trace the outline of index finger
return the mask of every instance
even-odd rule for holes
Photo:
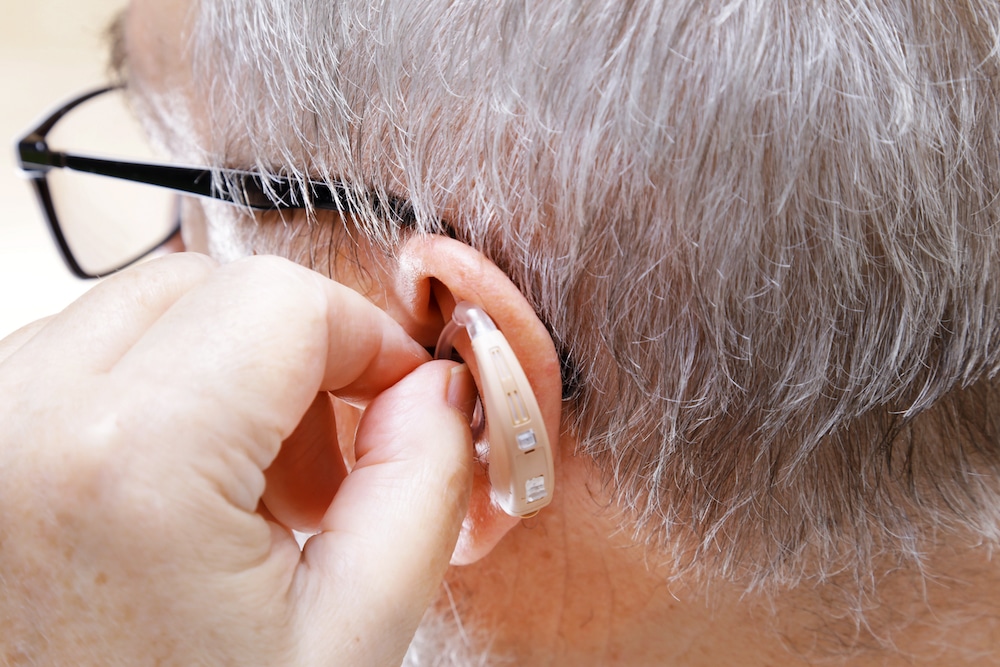
[[[11,333],[0,341],[0,364],[1,364],[48,325],[54,316],[48,316],[25,325]]]
[[[287,260],[271,257],[253,257],[223,266],[175,302],[120,359],[110,372],[126,387],[153,386],[169,419],[169,412],[192,412],[194,401],[233,436],[225,440],[238,443],[240,433],[255,438],[259,428],[282,439],[290,435],[319,390],[334,391],[347,387],[369,398],[392,385],[429,358],[427,352],[390,317],[353,290]]]

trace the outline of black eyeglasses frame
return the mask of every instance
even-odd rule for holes
[[[118,86],[105,86],[74,97],[51,113],[16,142],[20,169],[32,184],[47,223],[62,257],[70,271],[79,278],[98,278],[126,267],[151,253],[179,232],[179,220],[167,236],[145,251],[104,274],[93,274],[84,269],[73,254],[60,225],[46,177],[49,171],[61,168],[160,187],[179,193],[207,198],[261,211],[311,209],[353,212],[346,186],[310,180],[303,183],[298,180],[233,169],[219,169],[141,162],[121,161],[49,149],[46,137],[56,124],[73,109],[95,97],[122,88]],[[403,223],[412,214],[406,207],[392,202],[389,207],[395,218]],[[225,182],[227,187],[219,187],[218,182]]]

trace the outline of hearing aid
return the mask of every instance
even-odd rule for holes
[[[435,351],[435,359],[450,359],[455,337],[463,328],[467,331],[480,376],[480,406],[474,419],[484,418],[489,445],[488,470],[494,500],[509,516],[530,517],[551,502],[554,484],[553,459],[547,431],[534,393],[521,366],[507,340],[483,309],[467,301],[456,304],[452,318],[442,330]]]

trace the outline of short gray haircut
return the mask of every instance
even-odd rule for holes
[[[954,530],[995,541],[1000,500],[1000,411],[991,381],[1000,361],[1000,208],[1000,5],[993,0],[600,0],[565,2],[413,0],[201,0],[193,39],[201,94],[211,101],[214,144],[205,148],[214,164],[346,181],[378,199],[406,198],[420,233],[450,232],[487,255],[519,286],[550,330],[567,366],[563,427],[596,462],[634,532],[677,567],[756,586],[850,573],[862,581],[879,558],[918,558],[929,537]],[[395,234],[370,205],[356,224],[391,247]]]

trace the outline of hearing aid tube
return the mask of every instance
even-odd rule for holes
[[[452,318],[441,332],[435,353],[436,358],[450,358],[455,335],[464,327],[468,333],[479,372],[479,388],[489,445],[488,469],[494,500],[508,514],[521,517],[530,516],[550,503],[552,498],[554,479],[552,454],[547,432],[535,395],[520,364],[506,339],[483,309],[469,302],[457,303]]]

